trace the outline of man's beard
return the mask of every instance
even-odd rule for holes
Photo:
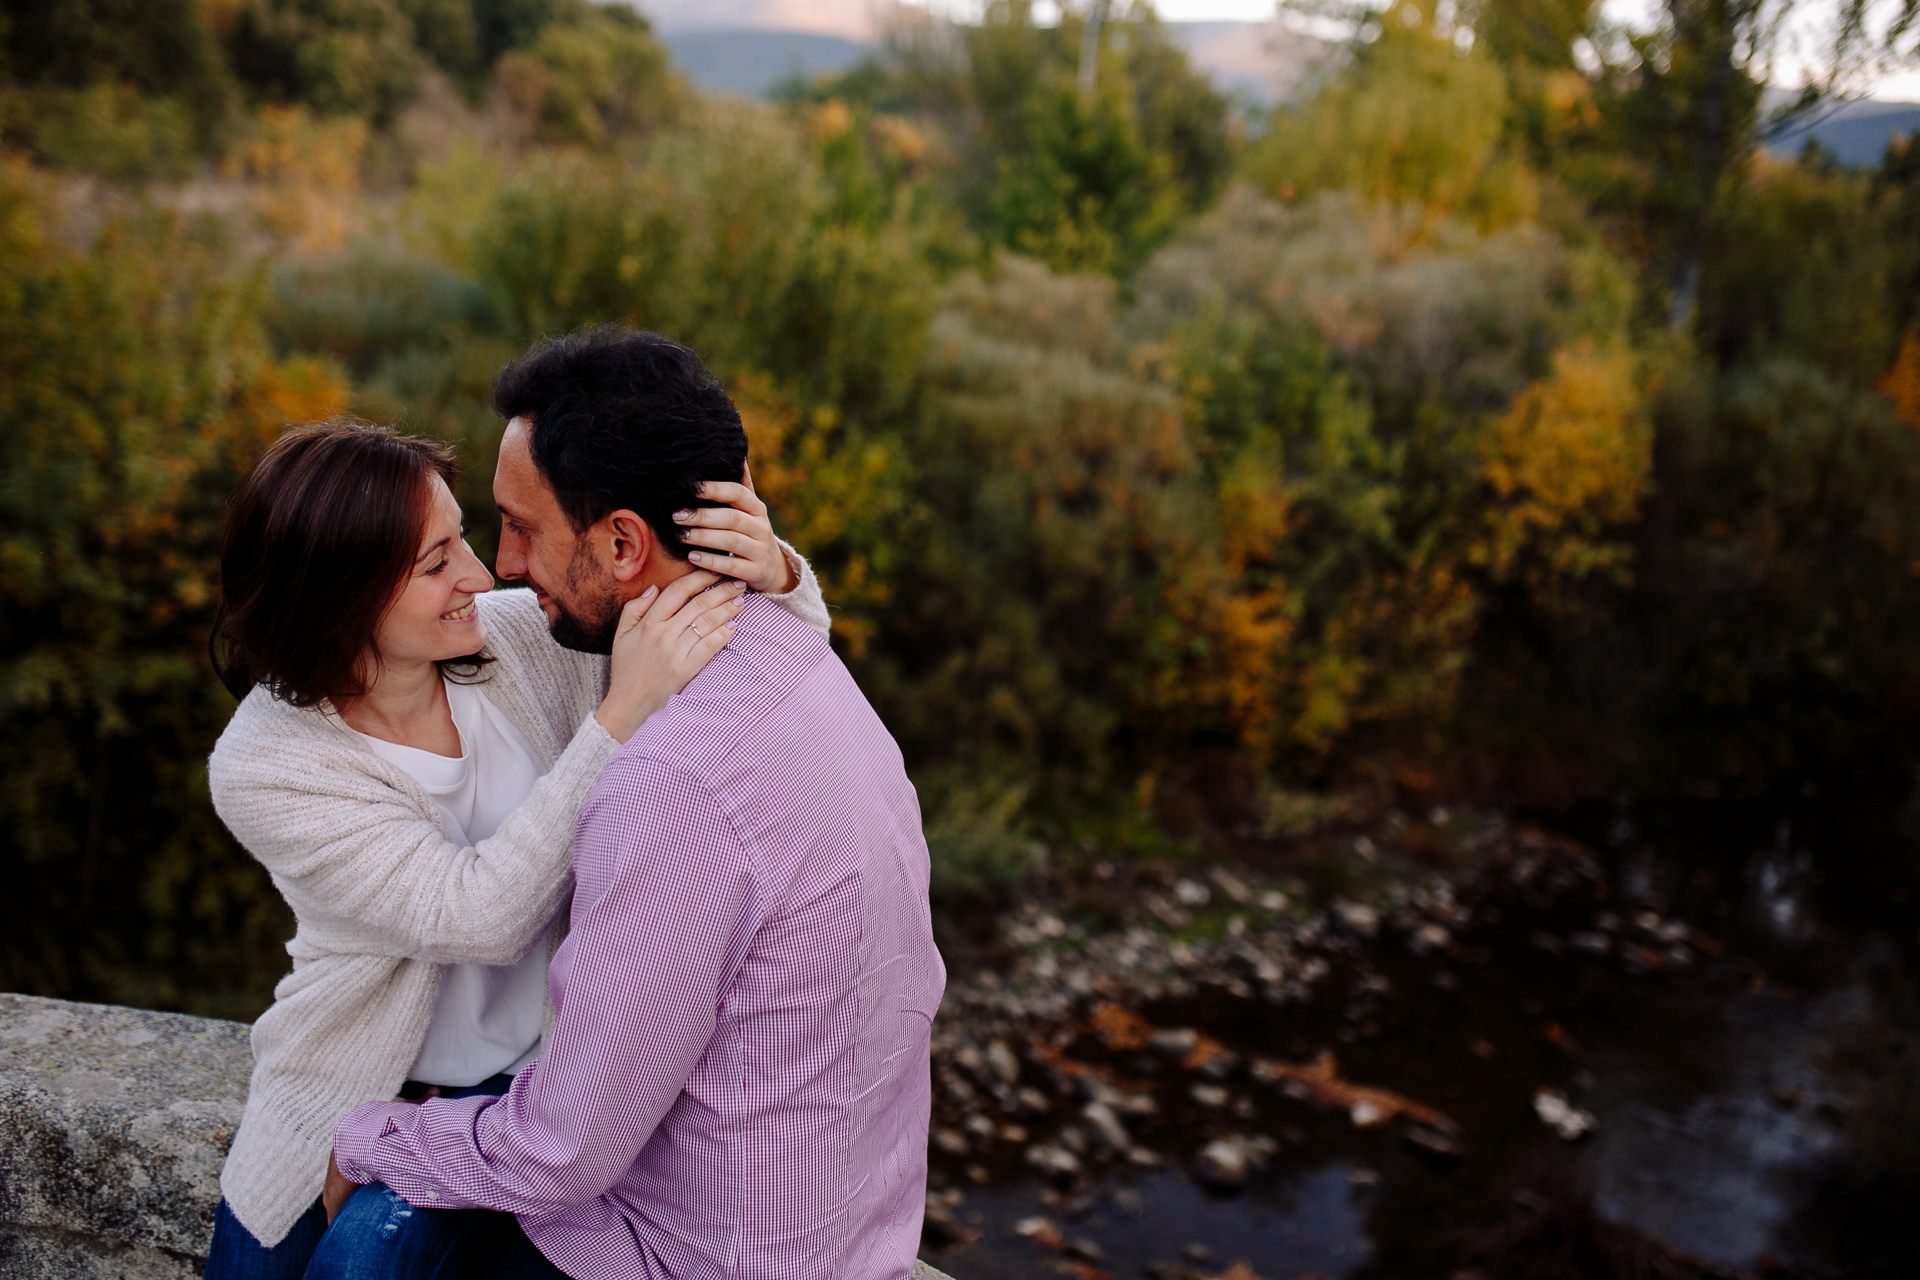
[[[588,541],[583,538],[578,544],[567,570],[564,599],[558,592],[550,594],[560,616],[549,627],[554,640],[565,648],[580,652],[604,655],[610,654],[625,602],[610,579],[593,559]]]

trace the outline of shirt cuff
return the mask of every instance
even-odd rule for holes
[[[400,1102],[369,1102],[356,1107],[340,1120],[334,1133],[333,1160],[340,1173],[351,1182],[362,1185],[381,1180],[376,1167],[380,1139],[400,1129],[399,1117],[406,1112],[417,1111],[417,1104]]]

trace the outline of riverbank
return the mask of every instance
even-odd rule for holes
[[[1396,1276],[1532,1275],[1795,1276],[1862,1274],[1915,1257],[1911,1235],[1856,1223],[1838,1206],[1899,1190],[1915,1161],[1866,1135],[1873,1112],[1905,1106],[1907,1066],[1887,1073],[1888,1050],[1914,1039],[1904,950],[1883,933],[1841,934],[1819,918],[1813,861],[1790,837],[1708,864],[1646,841],[1623,816],[1594,847],[1497,814],[1441,811],[1326,824],[1260,863],[1082,861],[1057,871],[973,941],[935,1028],[936,1096],[927,1255],[951,1269],[984,1276]]]

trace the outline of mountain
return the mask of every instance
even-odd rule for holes
[[[762,98],[778,83],[796,74],[811,76],[845,70],[876,46],[846,22],[839,33],[720,21],[694,22],[695,17],[763,16],[771,22],[785,16],[754,0],[715,4],[702,13],[656,0],[643,6],[676,59],[702,89]],[[1167,22],[1167,34],[1187,51],[1191,61],[1243,107],[1265,109],[1280,99],[1324,46],[1311,38],[1287,35],[1276,24],[1239,22]]]
[[[723,28],[665,29],[658,33],[679,64],[703,91],[763,98],[782,81],[798,75],[804,78],[846,70],[868,53],[871,46],[840,36],[801,31]]]
[[[1811,113],[1810,117],[1768,142],[1768,149],[1781,157],[1798,155],[1809,138],[1816,139],[1847,165],[1872,166],[1880,164],[1888,144],[1895,134],[1911,134],[1920,127],[1920,103],[1856,101]]]

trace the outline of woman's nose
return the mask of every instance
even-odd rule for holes
[[[463,555],[458,585],[461,590],[479,593],[491,590],[494,584],[494,578],[475,553],[462,540],[461,545]]]

